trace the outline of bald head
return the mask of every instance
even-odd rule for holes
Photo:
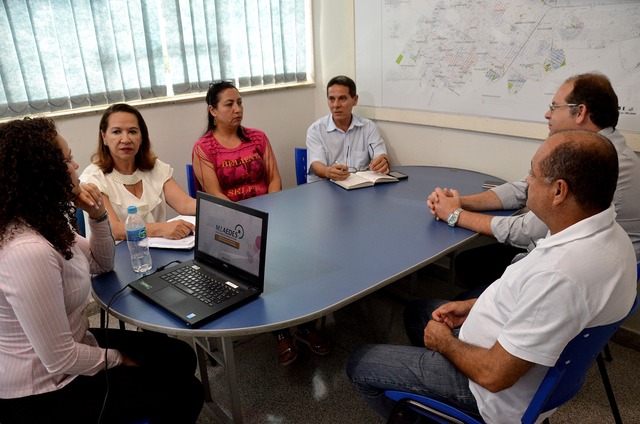
[[[589,214],[596,214],[608,208],[611,204],[617,183],[618,173],[618,160],[617,153],[611,142],[600,134],[588,131],[565,131],[556,133],[549,137],[541,147],[540,153],[548,152],[540,158],[539,165],[544,180],[548,184],[558,180],[564,180],[576,202],[583,211]]]

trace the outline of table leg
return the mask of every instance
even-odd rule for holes
[[[230,394],[232,418],[234,423],[242,423],[242,417],[239,394],[238,391],[237,374],[233,346],[233,340],[228,337],[221,337],[221,341],[224,360],[226,367],[228,383]]]
[[[197,340],[197,338],[193,338],[193,342],[196,352],[201,381],[203,385],[204,393],[204,398],[205,402],[212,402],[211,390],[209,382],[207,367],[207,355],[204,349]]]
[[[242,417],[240,401],[238,390],[237,374],[233,346],[233,339],[226,337],[219,338],[222,350],[222,356],[218,350],[211,349],[210,339],[195,336],[193,340],[196,350],[200,372],[200,377],[204,387],[205,400],[211,408],[211,412],[218,418],[226,422],[231,422],[237,424],[242,424]],[[227,415],[212,398],[207,369],[208,361],[208,355],[219,364],[225,367],[229,391],[231,407],[231,416]]]
[[[457,253],[457,250],[456,250],[447,255],[449,258],[449,282],[451,286],[455,285],[456,278],[455,267],[455,261]]]

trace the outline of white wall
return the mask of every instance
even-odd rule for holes
[[[377,120],[382,136],[386,140],[392,165],[438,165],[458,167],[484,172],[509,180],[518,179],[525,175],[529,168],[530,159],[540,143],[541,137],[537,140],[495,135],[491,134],[432,127],[429,121],[413,124],[409,124]],[[336,0],[314,1],[314,33],[316,37],[316,83],[315,98],[318,116],[327,113],[325,86],[329,79],[340,74],[355,77],[354,8],[352,1]],[[375,112],[368,108],[357,108],[356,112],[375,119]]]
[[[377,122],[382,135],[387,143],[392,164],[407,165],[440,165],[464,168],[491,174],[507,180],[515,180],[524,176],[530,167],[530,161],[545,135],[538,128],[535,139],[452,129],[446,129],[430,126],[431,122],[426,120],[421,123],[410,124],[385,121]],[[315,0],[314,5],[314,32],[316,39],[316,87],[315,91],[316,115],[321,116],[327,112],[325,86],[330,78],[340,74],[355,77],[354,13],[352,1],[336,0]],[[640,334],[640,312],[626,322],[623,327]],[[377,111],[372,111],[367,108],[362,114],[374,119]],[[638,145],[636,136],[631,144],[636,151]],[[432,187],[425,187],[425,198]]]
[[[271,92],[242,93],[245,104],[244,125],[265,131],[273,145],[285,188],[295,185],[295,173],[293,167],[293,147],[304,146],[306,130],[311,122],[327,113],[325,86],[330,78],[339,74],[355,77],[353,9],[353,2],[342,0],[317,0],[313,2],[315,51],[316,55],[315,88],[295,88]],[[392,164],[403,165],[439,165],[465,168],[489,173],[508,180],[522,178],[529,168],[530,159],[544,137],[528,138],[435,127],[428,119],[410,124],[378,120],[380,131],[387,142]],[[206,103],[202,100],[142,107],[141,111],[149,127],[153,148],[160,158],[173,166],[176,180],[185,188],[184,164],[190,162],[192,145],[202,134],[206,125]],[[90,163],[90,156],[97,146],[98,125],[101,112],[89,115],[57,119],[61,134],[67,138],[82,169]],[[366,108],[358,108],[356,112],[375,117],[376,113]]]
[[[244,125],[265,131],[273,146],[285,187],[295,186],[295,173],[293,165],[293,147],[304,146],[307,127],[317,118],[327,113],[325,86],[331,77],[341,74],[355,77],[354,14],[353,1],[337,0],[314,0],[313,11],[316,88],[290,89],[272,92],[243,93],[245,108]],[[387,121],[378,121],[381,134],[387,142],[392,165],[438,165],[465,168],[487,173],[509,180],[519,179],[528,172],[530,160],[544,135],[537,138],[528,138],[435,127],[427,120],[410,124]],[[160,158],[173,166],[175,179],[186,189],[185,164],[190,162],[192,145],[204,131],[206,124],[206,108],[203,100],[141,108],[150,131],[153,148]],[[100,112],[93,115],[57,119],[61,134],[68,139],[75,157],[82,169],[90,163],[90,155],[96,149]],[[640,317],[634,317],[633,329],[640,332]],[[356,111],[375,118],[375,111]],[[425,186],[425,197],[432,188]]]
[[[243,93],[244,109],[243,125],[260,129],[266,132],[273,146],[285,187],[295,186],[295,174],[293,164],[293,148],[304,146],[307,126],[316,118],[313,100],[313,88],[301,88],[269,92]],[[160,159],[171,164],[174,169],[174,176],[178,183],[187,191],[185,165],[191,162],[191,150],[193,145],[206,129],[206,105],[204,99],[196,101],[165,105],[157,105],[139,108],[149,128],[153,149]],[[80,166],[80,172],[89,164],[91,154],[96,151],[98,143],[98,128],[101,112],[94,114],[69,118],[57,118],[58,130],[69,142],[76,160]]]

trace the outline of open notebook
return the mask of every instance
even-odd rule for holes
[[[381,183],[396,182],[400,180],[392,176],[371,171],[358,171],[360,172],[351,173],[347,179],[339,181],[335,180],[330,180],[334,183],[348,190],[371,186]]]

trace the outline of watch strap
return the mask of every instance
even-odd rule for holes
[[[449,226],[454,227],[456,226],[459,218],[460,213],[464,210],[462,208],[458,208],[452,212],[447,219],[447,222]]]

